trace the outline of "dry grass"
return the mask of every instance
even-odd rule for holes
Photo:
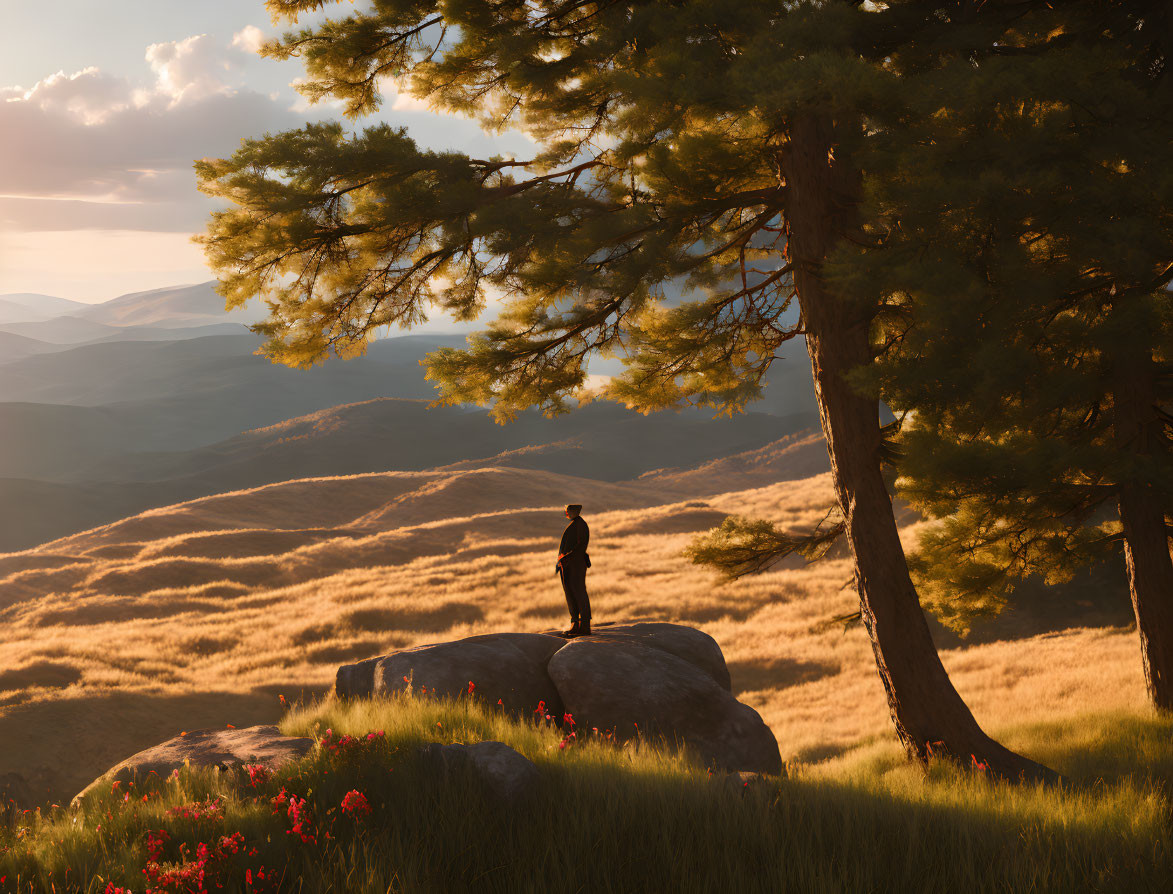
[[[625,484],[601,483],[540,472],[494,467],[305,480],[213,497],[151,512],[0,560],[0,775],[18,770],[54,799],[67,798],[120,758],[188,728],[274,721],[281,713],[278,694],[290,699],[330,687],[338,664],[407,646],[496,630],[542,630],[563,622],[565,609],[553,566],[563,503],[582,502],[592,529],[590,589],[596,621],[642,618],[695,624],[714,636],[725,652],[738,696],[762,712],[788,760],[821,761],[891,730],[866,633],[826,626],[827,619],[856,607],[846,558],[831,559],[812,567],[788,566],[737,583],[724,583],[680,557],[688,540],[729,513],[763,515],[795,527],[818,522],[832,498],[829,475],[783,480],[810,471],[810,445],[791,441],[751,461],[716,463],[688,473],[668,472]],[[1068,718],[1090,711],[1145,709],[1136,637],[1122,629],[1079,629],[946,651],[942,658],[981,722],[990,726]]]

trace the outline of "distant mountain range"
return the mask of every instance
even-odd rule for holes
[[[39,323],[42,341],[58,332],[76,334],[69,342],[85,340],[89,331],[107,333],[105,329],[85,329],[81,320],[96,327],[135,327],[181,328],[229,323],[247,326],[265,315],[255,307],[226,312],[223,299],[214,289],[214,282],[199,284],[164,288],[127,294],[105,302],[89,304],[56,297],[31,293],[0,294],[0,324],[6,328]],[[58,336],[59,343],[68,340]]]
[[[57,297],[33,293],[9,293],[0,295],[0,325],[45,320],[53,317],[74,314],[88,309],[91,305]]]
[[[97,306],[33,295],[0,296],[0,503],[7,508],[0,519],[0,551],[21,549],[160,505],[294,478],[493,463],[618,482],[657,470],[686,467],[753,449],[818,424],[806,356],[776,364],[766,398],[749,413],[719,421],[699,410],[641,416],[612,403],[596,402],[554,421],[529,412],[509,426],[498,426],[479,408],[426,408],[434,393],[419,363],[437,347],[463,345],[462,335],[409,335],[375,341],[365,356],[301,371],[275,365],[254,353],[263,341],[244,327],[257,313],[224,314],[222,299],[206,284],[134,293]],[[5,323],[8,306],[27,318]]]

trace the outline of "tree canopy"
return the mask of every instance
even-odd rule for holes
[[[899,736],[914,757],[943,751],[1009,776],[1046,774],[986,737],[950,683],[934,649],[905,562],[880,466],[886,444],[877,419],[880,387],[897,388],[895,373],[877,378],[874,359],[907,345],[914,326],[972,327],[974,305],[917,299],[924,290],[946,294],[960,259],[922,249],[936,215],[955,232],[966,232],[966,210],[949,215],[963,182],[931,149],[937,130],[964,155],[966,128],[992,103],[1036,95],[1010,86],[1043,74],[1038,107],[1049,109],[1074,57],[1147,22],[1153,4],[1079,3],[1075,14],[1040,0],[880,3],[772,0],[374,0],[342,17],[289,33],[264,49],[271,57],[303,59],[309,99],[337,97],[352,116],[376,111],[388,80],[439,109],[472,116],[488,129],[519,128],[535,141],[531,158],[485,158],[423,150],[403,131],[379,123],[352,134],[336,123],[246,141],[233,158],[198,162],[201,189],[236,206],[216,213],[203,242],[231,306],[263,295],[271,314],[261,326],[271,358],[300,366],[361,350],[380,326],[418,322],[431,308],[468,320],[499,295],[503,310],[463,351],[441,350],[428,364],[442,401],[486,404],[503,421],[529,405],[560,413],[582,387],[592,355],[618,353],[627,365],[606,394],[645,411],[691,402],[735,412],[759,394],[764,373],[787,341],[802,338],[809,351],[845,534],[854,555],[861,608]],[[1010,141],[986,171],[987,203],[1015,163]],[[322,0],[269,0],[278,20],[333,5]],[[793,538],[748,524],[753,537],[793,549]]]
[[[935,74],[926,114],[899,134],[884,174],[873,178],[873,200],[899,222],[881,251],[861,254],[852,274],[880,282],[901,310],[883,321],[884,356],[864,376],[897,410],[909,413],[902,439],[900,493],[942,524],[923,537],[915,564],[925,601],[955,627],[1002,608],[1025,577],[1064,581],[1080,566],[1102,561],[1124,542],[1153,699],[1161,707],[1173,706],[1173,568],[1169,564],[1166,516],[1173,512],[1173,249],[1173,88],[1168,70],[1170,12],[1150,4],[1072,4],[1065,4],[1030,42],[1031,52],[1008,54],[950,77]],[[1148,560],[1152,573],[1137,573]]]

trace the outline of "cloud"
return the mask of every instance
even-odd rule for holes
[[[244,135],[299,126],[303,122],[281,98],[259,94],[233,82],[241,50],[219,45],[204,34],[152,45],[144,52],[153,79],[145,84],[109,75],[92,67],[69,74],[59,71],[29,88],[0,87],[0,185],[0,227],[10,230],[135,229],[188,232],[202,228],[210,203],[196,192],[192,161],[200,157],[230,155]]]
[[[0,229],[9,231],[140,230],[189,233],[203,229],[212,202],[197,192],[192,163],[196,158],[228,156],[239,147],[241,137],[298,128],[308,120],[340,117],[340,111],[327,102],[315,107],[294,104],[291,91],[260,93],[245,86],[247,55],[266,37],[259,27],[247,26],[222,43],[204,34],[150,45],[144,53],[149,73],[141,81],[112,75],[93,67],[50,75],[29,88],[0,86]],[[418,101],[389,96],[387,120],[408,126],[410,134],[429,148],[460,148],[478,155],[530,151],[520,134],[488,137],[467,119],[429,114]]]
[[[257,54],[266,39],[265,33],[255,25],[248,25],[233,35],[232,46],[251,54]]]
[[[198,99],[217,94],[231,94],[234,90],[225,80],[225,75],[232,71],[233,64],[225,50],[217,45],[206,35],[195,35],[182,40],[152,44],[147,48],[145,57],[156,77],[155,91],[158,96],[169,98],[172,103]]]

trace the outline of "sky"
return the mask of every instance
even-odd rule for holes
[[[35,292],[89,302],[103,301],[129,292],[212,279],[191,236],[203,229],[213,202],[197,192],[192,160],[230,155],[243,138],[300,127],[305,121],[343,118],[336,106],[307,104],[290,85],[302,74],[299,63],[261,59],[254,52],[260,41],[287,28],[273,25],[261,0],[50,0],[46,3],[0,0],[5,28],[0,33],[0,293]],[[380,119],[404,127],[421,144],[431,148],[456,148],[478,154],[525,154],[529,143],[520,133],[486,136],[472,121],[433,113],[387,84],[385,106],[376,117],[348,124],[358,129]],[[344,15],[351,4],[327,7],[326,14]]]

